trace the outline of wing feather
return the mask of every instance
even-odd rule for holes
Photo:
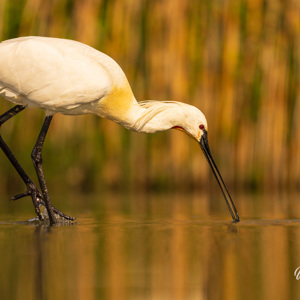
[[[17,103],[28,104],[46,109],[51,108],[55,109],[62,108],[66,109],[76,107],[99,99],[108,93],[112,86],[113,79],[110,75],[105,64],[109,63],[110,58],[104,54],[88,46],[75,41],[51,38],[32,37],[13,39],[0,43],[0,94],[9,100]]]

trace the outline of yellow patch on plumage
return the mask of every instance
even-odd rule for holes
[[[108,118],[109,115],[109,118],[114,120],[117,119],[126,119],[126,115],[127,115],[135,100],[131,89],[128,83],[127,82],[125,86],[117,87],[119,86],[114,86],[110,92],[100,100],[99,105],[101,109]]]

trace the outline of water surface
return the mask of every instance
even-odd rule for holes
[[[100,196],[68,196],[53,200],[56,206],[77,217],[77,222],[73,225],[52,227],[38,226],[27,220],[34,216],[29,199],[18,203],[1,203],[0,226],[0,252],[1,258],[0,291],[3,299],[161,299],[300,299],[300,281],[295,280],[294,271],[300,264],[300,209],[297,195],[235,195],[235,201],[241,217],[241,222],[237,224],[231,222],[229,213],[221,196],[197,195],[131,195],[107,194]]]

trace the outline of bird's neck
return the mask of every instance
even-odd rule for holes
[[[172,128],[178,125],[178,119],[177,121],[178,113],[178,108],[181,104],[179,102],[169,101],[163,101],[151,100],[138,102],[134,100],[125,118],[116,122],[128,129],[133,131],[147,133],[152,133],[160,131],[164,131]]]
[[[149,100],[150,101],[137,102],[134,97],[127,98],[125,102],[123,97],[118,97],[120,92],[116,91],[115,92],[114,102],[109,99],[104,99],[99,102],[99,111],[98,115],[105,118],[109,119],[119,124],[129,130],[138,132],[151,133],[166,130],[172,127],[172,122],[169,122],[168,113],[163,102],[159,101]]]
[[[150,133],[167,130],[173,127],[173,122],[170,109],[165,101],[148,100],[148,101],[137,102],[133,109],[131,127],[127,129],[139,132]]]
[[[151,133],[159,131],[163,131],[171,128],[177,124],[174,124],[174,117],[172,113],[174,108],[178,108],[179,102],[167,101],[160,101],[152,100],[137,102],[128,83],[127,86],[120,88],[116,87],[105,97],[98,102],[98,115],[111,120],[132,131]]]

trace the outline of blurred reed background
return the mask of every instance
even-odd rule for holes
[[[92,46],[114,58],[126,73],[137,100],[152,99],[183,101],[199,107],[207,117],[211,150],[227,185],[231,188],[279,189],[299,189],[300,171],[300,103],[299,99],[300,11],[300,2],[296,0],[237,0],[233,1],[131,0],[56,0],[50,1],[36,0],[0,1],[0,40],[29,35],[39,35],[74,39]],[[44,164],[50,189],[62,190],[72,188],[79,191],[96,191],[104,187],[169,189],[173,187],[191,189],[201,187],[208,183],[217,184],[212,180],[207,164],[198,145],[181,132],[172,131],[150,135],[132,133],[109,121],[93,116],[72,117],[56,115],[47,137],[44,152]],[[1,130],[5,139],[30,175],[34,176],[30,153],[43,121],[43,112],[35,110],[26,110],[3,126]],[[16,191],[16,184],[22,189],[23,185],[5,157],[0,154],[0,191]],[[0,109],[2,113],[13,105],[1,99]]]

